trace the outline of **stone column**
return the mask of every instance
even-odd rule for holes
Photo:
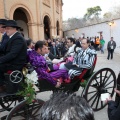
[[[36,42],[37,40],[38,42],[38,36],[37,29],[38,31],[37,26],[37,25],[33,23],[28,23],[28,26],[29,36],[32,40]]]
[[[56,35],[55,30],[56,32],[56,27],[50,26],[50,28],[51,34],[50,32],[51,36],[52,37]]]
[[[59,35],[61,39],[63,36],[63,31],[61,27],[59,30]]]
[[[39,36],[39,40],[44,40],[44,24],[43,24],[39,26],[39,32],[40,30]]]

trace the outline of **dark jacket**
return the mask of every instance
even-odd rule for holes
[[[120,120],[120,103],[119,106],[116,102],[112,101],[109,101],[108,104],[108,114],[109,120]],[[120,101],[120,96],[119,99]]]
[[[5,55],[1,57],[0,58],[0,64],[4,64],[13,65],[17,67],[18,68],[22,68],[26,61],[27,52],[27,48],[26,43],[24,39],[19,32],[16,32],[9,40],[7,43],[5,51]]]
[[[57,47],[55,45],[56,55],[54,53],[54,47],[52,46],[50,47],[50,51],[55,57],[59,56],[59,53]]]
[[[77,47],[81,47],[81,43],[78,39],[78,41],[76,41],[76,45]]]
[[[6,33],[5,33],[2,38],[1,42],[0,43],[0,54],[4,54],[6,45],[9,39],[9,38]]]
[[[113,51],[116,47],[116,42],[114,40],[111,45],[111,41],[109,41],[107,45],[107,49],[110,50],[111,50],[111,46],[113,46]]]

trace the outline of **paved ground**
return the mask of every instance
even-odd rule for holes
[[[95,69],[95,71],[99,70],[99,69],[108,67],[109,68],[113,69],[116,75],[117,76],[120,70],[120,54],[114,53],[114,57],[113,60],[107,60],[107,51],[105,51],[105,54],[101,54],[98,50],[98,56],[97,63]],[[103,110],[96,112],[95,113],[95,120],[108,120],[107,113],[107,108],[106,106]],[[50,91],[46,92],[45,92],[38,94],[38,98],[45,100],[48,100],[52,92],[48,92]],[[80,91],[78,91],[77,94],[80,94]],[[0,114],[1,117],[1,115],[5,114],[5,112],[2,114]]]
[[[95,68],[95,72],[96,71],[102,68],[109,68],[113,69],[114,73],[115,71],[116,76],[117,76],[120,70],[120,54],[114,53],[114,57],[113,60],[107,60],[107,51],[105,51],[105,54],[101,54],[99,50],[98,52],[98,56],[97,63]],[[95,120],[108,120],[107,113],[107,105],[105,108],[97,112],[95,112]],[[47,92],[45,93],[46,92],[39,94],[39,98],[43,98],[41,99],[45,98],[43,99],[46,100],[48,99],[50,94],[51,94],[51,92]],[[78,95],[80,91],[78,91],[77,93]]]

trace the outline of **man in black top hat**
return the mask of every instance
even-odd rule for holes
[[[22,70],[23,67],[26,61],[27,52],[27,48],[26,43],[23,37],[22,36],[17,30],[19,27],[18,27],[16,22],[13,20],[8,20],[5,26],[4,27],[6,28],[6,32],[9,37],[9,39],[6,46],[5,51],[5,55],[1,57],[0,58],[0,92],[3,92],[4,86],[3,88],[4,82],[4,73],[8,71],[9,70],[13,71],[16,70]]]
[[[2,33],[2,38],[0,42],[0,56],[4,54],[5,50],[5,47],[7,43],[9,38],[6,33],[6,29],[2,27],[6,25],[7,20],[5,19],[0,19],[0,33]]]

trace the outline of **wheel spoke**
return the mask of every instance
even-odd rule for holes
[[[27,103],[26,105],[26,101],[23,101],[20,103],[14,108],[13,108],[11,112],[8,116],[8,117],[10,120],[13,119],[18,120],[16,119],[25,120],[35,120],[33,119],[38,120],[39,115],[39,111],[44,102],[40,100],[39,99],[37,103],[33,103],[28,105]]]
[[[12,105],[13,101],[12,100],[8,107]]]
[[[109,79],[110,78],[112,74],[110,74],[107,78],[105,82],[103,83],[106,84]]]
[[[102,83],[102,70],[100,73],[100,86]]]
[[[20,79],[22,78],[18,76],[16,78]]]
[[[103,101],[101,101],[101,107],[103,107]]]
[[[103,85],[106,78],[107,78],[108,70],[106,71],[103,81]]]
[[[99,86],[99,83],[95,77],[94,81],[95,80],[98,86]]]
[[[110,81],[112,82],[107,83],[104,87],[108,86],[110,83],[114,82],[114,80]]]
[[[89,102],[98,94],[96,93],[87,101]]]
[[[110,87],[105,88],[105,89],[114,88],[112,86]]]
[[[40,108],[39,108],[34,111],[33,116],[38,116],[39,114],[36,114],[36,113],[38,113],[38,112]],[[35,114],[36,114],[36,115]]]
[[[96,106],[96,110],[97,109],[100,97],[99,95],[98,97]]]
[[[95,92],[97,91],[92,91],[90,92],[87,93],[90,94]]]
[[[98,95],[96,95],[91,105],[92,108],[94,104],[97,99]]]

